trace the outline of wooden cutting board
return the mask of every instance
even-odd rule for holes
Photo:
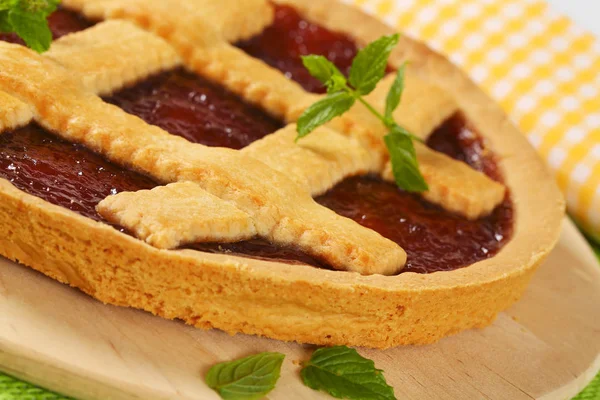
[[[161,319],[140,311],[103,305],[73,289],[64,286],[28,269],[0,259],[0,369],[12,375],[62,393],[86,400],[159,399],[219,399],[203,382],[203,374],[215,363],[263,351],[279,351],[287,354],[280,381],[268,398],[292,400],[330,398],[302,386],[299,376],[299,362],[309,357],[312,347],[241,335],[233,337],[218,331],[203,331]],[[600,269],[590,248],[571,222],[566,221],[559,244],[549,259],[540,269],[522,301],[501,315],[491,327],[462,333],[430,346],[397,348],[385,351],[358,349],[362,354],[375,360],[377,367],[382,368],[398,399],[507,399],[567,399],[579,392],[600,369]]]

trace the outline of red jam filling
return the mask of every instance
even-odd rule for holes
[[[335,211],[339,214],[352,219],[362,225],[378,232],[383,236],[399,244],[407,253],[407,263],[402,272],[430,273],[437,271],[453,270],[487,258],[497,253],[511,234],[512,207],[508,201],[498,207],[491,215],[476,221],[470,221],[456,215],[451,214],[439,207],[428,203],[418,196],[409,194],[398,189],[395,185],[376,178],[362,177],[353,177],[345,180],[316,200],[321,204]]]
[[[0,177],[9,181],[20,190],[98,221],[102,219],[96,212],[95,207],[98,203],[109,195],[124,191],[136,191],[155,187],[157,183],[142,175],[119,167],[80,145],[70,143],[48,133],[36,125],[32,124],[11,132],[0,133]]]
[[[48,17],[49,26],[54,40],[71,33],[87,29],[94,24],[80,15],[72,11],[63,8],[59,8],[52,14]],[[0,33],[0,41],[4,41],[24,45],[25,43],[16,34],[10,33]]]
[[[325,56],[337,66],[344,74],[348,75],[353,58],[357,55],[357,47],[354,41],[346,35],[334,32],[304,19],[293,7],[277,5],[275,9],[275,18],[273,24],[268,27],[260,34],[246,41],[237,43],[237,46],[252,56],[262,60],[271,66],[281,71],[289,78],[297,82],[308,91],[318,93],[324,92],[323,85],[309,74],[302,64],[301,56],[313,54]]]
[[[104,100],[120,107],[125,111],[141,118],[150,124],[158,126],[173,134],[181,136],[192,142],[206,145],[240,149],[261,138],[281,128],[282,124],[255,107],[251,106],[226,90],[182,69],[177,69],[172,71],[161,73],[131,87],[124,89]]]

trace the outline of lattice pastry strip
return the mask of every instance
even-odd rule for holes
[[[172,249],[188,244],[199,242],[234,242],[253,238],[257,233],[251,219],[248,215],[233,205],[223,201],[207,192],[192,182],[178,182],[148,190],[133,192],[125,192],[110,196],[98,204],[97,211],[108,221],[125,227],[135,233],[137,237],[158,248]]]
[[[72,71],[78,72],[86,88],[98,94],[108,94],[122,87],[135,82],[161,70],[173,68],[181,63],[180,58],[172,47],[162,39],[145,31],[126,21],[113,20],[101,23],[86,30],[66,36],[54,42],[46,56],[56,61]]]
[[[324,260],[334,267],[367,274],[392,274],[398,272],[406,262],[406,254],[398,245],[376,233],[315,203],[309,192],[279,172],[268,167],[263,163],[234,150],[192,144],[180,137],[174,136],[106,103],[83,87],[67,69],[20,46],[0,43],[0,88],[32,106],[37,123],[71,141],[79,142],[119,164],[129,166],[162,182],[192,181],[211,194],[233,204],[250,216],[260,236],[278,244],[298,246],[302,251]],[[32,67],[22,72],[24,62]]]
[[[414,135],[424,139],[446,120],[459,111],[459,108],[453,97],[437,86],[419,78],[409,66],[406,72],[405,86],[401,103],[393,114],[395,120]],[[392,74],[385,77],[368,97],[368,101],[379,109],[384,110],[387,94],[396,76]],[[378,122],[377,126],[381,127],[382,123]]]
[[[31,108],[25,103],[1,91],[0,92],[0,133],[28,124],[33,118],[33,114]]]
[[[291,124],[275,133],[255,142],[240,151],[257,159],[275,169],[284,173],[308,190],[313,197],[324,193],[345,177],[353,175],[360,175],[368,173],[380,173],[372,166],[372,158],[367,149],[354,138],[344,135],[337,131],[324,127],[317,129],[310,135],[296,143],[296,124]]]
[[[210,43],[215,36],[231,42],[248,38],[262,31],[273,20],[273,11],[266,0],[221,0],[217,2],[209,0],[62,0],[63,6],[79,11],[92,20],[111,19],[130,19],[145,28],[153,31],[165,38],[184,40],[191,46]]]
[[[421,195],[432,203],[441,205],[445,209],[462,215],[470,219],[475,219],[489,214],[505,199],[506,188],[501,184],[491,179],[484,174],[473,169],[465,163],[456,161],[441,153],[433,151],[421,143],[415,144],[420,170],[429,186],[430,190]],[[394,182],[391,165],[388,161],[383,174],[384,179]]]

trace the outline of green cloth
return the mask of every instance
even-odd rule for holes
[[[0,400],[70,400],[69,398],[49,392],[5,375],[0,374]],[[600,373],[581,394],[572,400],[600,400]],[[593,245],[596,254],[600,257],[600,246]]]
[[[0,400],[69,400],[69,398],[49,392],[5,375],[0,374]]]

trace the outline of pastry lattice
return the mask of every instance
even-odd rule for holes
[[[396,244],[314,202],[312,196],[323,193],[348,176],[373,172],[391,180],[383,138],[385,130],[361,105],[295,144],[295,119],[319,97],[306,91],[276,70],[229,44],[256,35],[272,21],[272,9],[264,0],[228,0],[217,2],[206,0],[65,0],[63,5],[81,12],[89,18],[108,21],[56,41],[43,57],[16,45],[0,43],[0,132],[34,121],[67,140],[78,142],[116,162],[148,175],[167,185],[154,190],[114,195],[100,203],[97,210],[108,220],[123,225],[148,243],[161,248],[173,248],[196,241],[234,241],[257,235],[280,245],[293,245],[339,269],[368,274],[394,274],[404,266],[407,254]],[[161,71],[182,66],[221,85],[268,112],[287,121],[289,125],[239,151],[190,143],[102,101],[98,96],[109,93]],[[504,198],[504,187],[463,164],[419,145],[418,158],[431,190],[423,196],[448,209],[474,219],[489,212]],[[441,89],[419,78],[417,67],[409,69],[405,98],[395,115],[397,121],[422,138],[459,109],[455,100]],[[337,17],[325,13],[318,2],[286,1],[301,9],[305,15],[335,29]],[[369,99],[382,106],[392,77],[383,81]],[[392,58],[396,66],[406,57],[401,48]],[[207,213],[194,212],[184,218],[176,218],[184,210],[211,210]]]

